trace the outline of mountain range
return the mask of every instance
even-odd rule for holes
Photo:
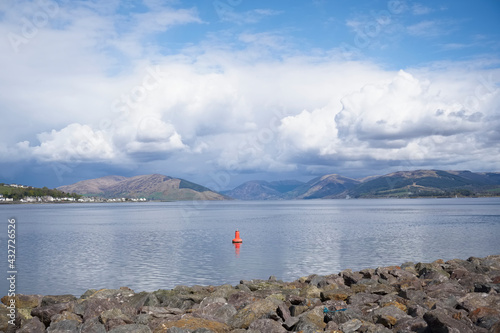
[[[82,181],[71,185],[61,186],[56,189],[69,193],[74,193],[87,196],[139,198],[144,197],[151,200],[226,200],[230,199],[249,200],[323,199],[345,198],[416,197],[484,196],[500,196],[500,172],[488,172],[476,173],[467,171],[416,170],[414,171],[400,171],[380,176],[372,176],[361,179],[354,179],[334,174],[325,175],[313,179],[306,183],[295,180],[267,181],[260,180],[248,181],[231,190],[217,193],[201,185],[185,180],[157,174],[131,177],[111,176]]]
[[[151,200],[176,201],[185,200],[225,200],[230,198],[197,184],[185,180],[158,174],[144,175],[127,178],[122,176],[108,176],[95,179],[81,181],[71,185],[61,186],[56,189],[69,193],[74,193],[86,196],[94,196],[106,198],[115,198],[119,197],[132,198],[145,198]]]
[[[466,171],[420,170],[414,171],[400,171],[380,176],[371,176],[360,179],[353,179],[334,174],[330,174],[315,178],[306,183],[290,181],[281,181],[296,186],[288,191],[277,191],[273,185],[277,182],[251,181],[244,183],[232,190],[221,192],[230,197],[242,200],[282,199],[324,199],[347,198],[414,197],[439,197],[462,196],[500,196],[500,172],[491,172],[477,173]]]

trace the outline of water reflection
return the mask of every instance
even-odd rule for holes
[[[382,200],[330,200],[263,202],[210,202],[201,208],[182,203],[108,204],[100,205],[16,205],[0,206],[0,213],[5,216],[15,216],[18,222],[19,256],[17,262],[20,270],[18,289],[22,294],[58,294],[69,293],[79,296],[88,288],[115,288],[127,286],[137,291],[150,291],[173,288],[177,285],[204,285],[237,284],[241,279],[267,278],[272,275],[287,282],[311,274],[333,274],[347,268],[357,269],[420,261],[429,262],[439,258],[445,259],[479,257],[500,252],[500,199]],[[233,234],[237,227],[241,227],[246,249],[241,253],[242,243],[235,243],[230,247],[228,236]],[[0,284],[0,297],[8,289],[5,281]],[[7,271],[6,262],[0,262],[0,269]],[[5,233],[0,235],[0,241],[5,242]]]
[[[235,257],[238,258],[240,257],[240,249],[241,243],[233,243],[235,250]]]

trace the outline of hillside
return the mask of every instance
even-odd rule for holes
[[[189,200],[226,200],[228,197],[212,191],[206,187],[184,180],[158,174],[144,175],[127,178],[120,176],[110,176],[94,179],[81,181],[71,185],[67,185],[56,188],[61,191],[75,193],[87,196],[96,196],[106,198],[120,197],[131,198],[139,198],[143,197],[152,200],[164,200],[168,201]]]
[[[353,197],[363,198],[364,197],[419,197],[436,196],[440,197],[457,196],[496,195],[500,194],[500,173],[475,173],[468,171],[417,170],[415,171],[401,171],[392,173],[365,181],[349,191],[348,194]]]
[[[345,192],[359,184],[359,181],[349,178],[340,176],[336,174],[331,174],[315,178],[298,188],[292,191],[287,194],[289,198],[298,199],[312,199],[323,198],[325,199],[330,198],[345,197]]]
[[[287,192],[291,191],[304,184],[303,182],[292,180],[275,181],[271,182],[255,180],[256,181],[249,181],[242,184],[232,190],[222,192],[226,195],[239,200],[275,200],[284,199]]]
[[[466,196],[500,196],[500,173],[491,172],[481,173],[476,173],[468,171],[416,170],[414,171],[400,171],[381,176],[371,176],[356,180],[335,174],[326,175],[315,178],[306,183],[287,181],[288,186],[278,186],[277,182],[257,181],[250,181],[243,184],[230,191],[223,192],[227,195],[240,200],[271,200],[294,199],[327,199],[351,197],[356,198],[371,198],[394,197],[399,198],[408,197],[443,197]]]
[[[10,198],[16,201],[20,200],[27,197],[42,197],[65,198],[72,198],[77,199],[81,197],[80,195],[70,192],[63,191],[54,189],[49,189],[46,187],[42,188],[38,188],[30,186],[22,186],[18,187],[18,185],[13,186],[0,183],[0,194],[3,199]]]

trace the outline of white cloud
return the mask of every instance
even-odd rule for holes
[[[147,3],[156,12],[119,17],[119,2],[90,2],[69,8],[61,6],[56,16],[15,52],[6,38],[1,41],[0,61],[3,65],[0,81],[0,107],[2,111],[0,126],[0,155],[7,161],[23,161],[93,162],[139,166],[146,162],[153,164],[162,172],[161,166],[186,171],[227,169],[249,172],[256,171],[331,170],[335,168],[360,169],[405,160],[433,167],[455,163],[461,166],[497,163],[500,121],[496,107],[500,102],[498,84],[499,71],[487,68],[498,67],[498,63],[477,59],[459,64],[447,62],[395,72],[369,62],[340,60],[324,50],[313,55],[298,52],[287,37],[279,33],[251,30],[232,35],[226,30],[232,44],[214,38],[167,55],[160,52],[155,36],[174,25],[204,24],[196,9],[173,9],[153,0]],[[7,19],[0,20],[0,35],[19,30],[19,15],[34,8],[28,7],[6,13]],[[232,10],[241,22],[250,22],[281,13],[265,10],[242,12],[237,7]],[[441,26],[433,21],[424,21],[409,28],[409,32],[417,35],[439,30]],[[365,22],[347,22],[354,29],[363,29]],[[468,161],[463,152],[473,152],[475,158]],[[389,29],[388,22],[369,19]]]
[[[73,123],[59,131],[45,132],[37,135],[41,145],[33,147],[26,147],[26,143],[22,143],[24,149],[29,148],[32,152],[32,156],[42,161],[54,162],[67,161],[77,162],[88,161],[96,162],[105,161],[111,161],[116,155],[109,140],[102,131],[95,131],[87,125]]]
[[[295,152],[288,151],[288,160],[303,163],[303,155],[323,156],[324,161],[348,162],[354,159],[379,161],[405,161],[415,163],[441,164],[452,163],[459,161],[463,164],[464,152],[478,152],[477,148],[486,139],[484,133],[490,131],[496,132],[494,123],[488,121],[496,112],[494,107],[495,103],[488,94],[483,95],[479,111],[467,104],[465,96],[461,95],[462,90],[474,91],[475,82],[459,82],[460,89],[452,85],[454,78],[447,78],[447,73],[441,73],[440,82],[427,79],[419,79],[404,71],[399,71],[392,79],[366,85],[358,91],[345,95],[341,100],[342,108],[331,107],[307,111],[283,119],[280,129],[281,138],[293,146]],[[498,152],[498,147],[489,145],[483,152]],[[468,160],[468,167],[475,165],[476,160]],[[500,89],[495,88],[494,95],[498,98]],[[484,157],[491,160],[491,156]]]

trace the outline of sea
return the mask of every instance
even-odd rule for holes
[[[137,292],[173,288],[178,285],[237,285],[241,280],[264,279],[274,276],[279,280],[290,281],[313,274],[325,275],[336,274],[345,269],[359,270],[412,262],[431,262],[438,259],[481,257],[500,253],[500,198],[448,198],[444,199],[368,199],[277,201],[218,201],[119,203],[28,204],[0,204],[1,229],[0,234],[0,268],[4,277],[0,284],[0,296],[6,295],[13,286],[16,294],[36,294],[49,295],[72,294],[78,297],[88,289],[115,288],[126,286]],[[242,244],[232,244],[236,229],[240,234]]]

